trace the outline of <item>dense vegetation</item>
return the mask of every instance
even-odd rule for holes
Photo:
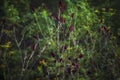
[[[50,1],[44,0],[0,0],[0,6],[0,80],[120,80],[120,41],[119,43],[120,37],[120,22],[119,24],[120,19],[119,0],[114,1],[106,0],[95,0],[97,1],[89,0],[54,0]]]

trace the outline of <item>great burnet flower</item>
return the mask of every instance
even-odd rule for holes
[[[11,46],[11,42],[9,41],[3,45],[0,45],[0,47],[5,48],[10,48]]]
[[[64,7],[62,0],[59,0],[59,7],[62,8]]]
[[[52,14],[54,13],[50,14],[49,18],[52,19],[54,18],[54,14]]]
[[[59,0],[59,7],[60,13],[62,13],[65,7],[62,1],[63,0]]]
[[[42,60],[41,61],[40,59],[39,64],[44,65],[46,65],[46,63],[44,59]]]
[[[76,13],[72,13],[71,16],[71,18],[73,18],[75,14]]]
[[[78,71],[79,69],[79,67],[78,63],[74,62],[72,64],[73,68],[72,72],[74,73]]]
[[[91,75],[92,74],[92,70],[90,69],[89,69],[86,74],[89,75]]]
[[[62,45],[62,50],[66,50],[67,48],[67,46],[66,45]]]
[[[55,53],[54,52],[50,52],[50,55],[53,57],[55,57]]]
[[[74,28],[74,26],[72,25],[69,26],[69,31],[72,32]]]
[[[61,17],[60,17],[59,21],[62,23],[65,23],[65,18]]]
[[[61,58],[60,57],[59,62],[63,62],[63,59]]]
[[[71,67],[68,67],[66,71],[68,74],[71,74],[72,70]]]
[[[83,54],[80,53],[79,56],[80,60],[83,56]]]
[[[79,6],[77,6],[77,9],[80,10],[82,8]]]

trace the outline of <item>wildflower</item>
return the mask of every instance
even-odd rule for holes
[[[68,57],[68,60],[71,60],[71,57]]]
[[[54,16],[53,12],[49,17],[50,17],[51,20]]]
[[[65,8],[64,4],[63,4],[62,0],[60,0],[59,3],[59,7],[60,13],[63,13],[63,11]]]
[[[24,42],[26,43],[26,48],[29,48],[31,44],[31,42],[29,41]]]
[[[99,10],[95,10],[96,13],[99,13]]]
[[[67,69],[67,73],[70,74],[71,74],[72,69],[70,68],[72,67],[68,67]]]
[[[63,62],[63,59],[61,58],[58,60],[61,62]]]
[[[78,6],[77,9],[80,10],[81,8],[82,7]]]
[[[92,70],[88,70],[87,73],[87,75],[91,75],[92,74]]]
[[[55,18],[58,22],[60,20],[58,16],[55,16]]]
[[[73,12],[71,15],[71,18],[73,18],[75,14]]]
[[[58,61],[56,60],[52,61],[55,63]]]
[[[72,47],[68,46],[67,49],[68,50],[72,50]]]
[[[79,67],[77,63],[74,62],[72,63],[73,67],[73,71],[72,72],[74,73],[78,71]]]
[[[107,9],[103,8],[102,7],[102,11],[105,11]]]
[[[110,31],[110,27],[104,27],[105,32],[108,33]]]
[[[50,55],[53,57],[55,57],[55,53],[54,52],[50,52]]]
[[[37,68],[40,72],[42,69],[42,67],[41,66],[37,66]]]
[[[69,28],[70,33],[72,30],[73,32],[74,27],[72,24]]]
[[[16,52],[14,51],[10,51],[10,54],[14,54]]]
[[[62,23],[65,23],[65,18],[62,18],[62,17],[58,20]]]
[[[104,22],[104,19],[100,19],[99,22],[102,23]]]
[[[113,11],[113,8],[108,9],[111,11]]]
[[[80,60],[83,56],[83,54],[80,54],[79,56]]]
[[[64,7],[62,0],[59,0],[59,7],[62,8]]]
[[[1,47],[6,48],[10,48],[11,46],[11,42],[10,41],[8,42],[4,45],[0,45]]]
[[[33,5],[31,8],[32,12],[36,11],[35,10],[35,7]]]
[[[39,60],[39,64],[46,65],[46,63],[44,59],[40,61]]]
[[[66,44],[65,46],[64,44],[62,47],[63,50],[66,50],[67,48]]]

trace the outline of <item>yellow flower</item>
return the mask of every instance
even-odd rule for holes
[[[57,78],[54,78],[54,80],[57,80]]]
[[[42,67],[41,66],[37,66],[37,68],[40,72],[42,69]]]
[[[10,54],[14,54],[15,52],[14,51],[10,51]]]
[[[99,11],[97,10],[94,11],[97,13],[99,13]]]
[[[3,45],[0,45],[2,48],[10,48],[11,46],[11,42],[9,41]]]
[[[72,50],[72,47],[68,46],[67,50]]]
[[[102,7],[102,11],[105,11],[107,9],[103,8]]]
[[[12,30],[3,30],[3,31],[5,34],[9,34],[12,33]]]
[[[111,8],[108,10],[113,11],[113,9]]]
[[[40,61],[39,60],[39,64],[46,65],[46,63],[44,59]]]
[[[9,48],[11,46],[11,42],[9,42],[11,41],[7,42],[4,46],[7,48]]]

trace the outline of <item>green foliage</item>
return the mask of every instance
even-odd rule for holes
[[[73,1],[75,0],[65,0],[64,3],[60,1],[59,3],[58,12],[54,13],[50,12],[47,8],[39,7],[30,12],[28,8],[25,13],[18,7],[15,7],[17,2],[16,0],[13,5],[9,1],[5,2],[4,10],[5,14],[5,20],[2,25],[3,26],[0,37],[1,44],[0,45],[0,51],[1,49],[0,58],[1,56],[0,62],[2,63],[0,69],[3,69],[3,74],[0,74],[6,80],[12,79],[13,80],[19,79],[20,80],[57,80],[112,80],[119,79],[119,70],[120,72],[119,66],[116,61],[119,61],[120,57],[119,52],[119,48],[117,48],[116,39],[111,31],[111,22],[106,20],[109,20],[114,13],[114,11],[109,11],[107,12],[105,8],[102,8],[102,19],[101,16],[101,12],[90,7],[87,1],[81,0]],[[29,0],[20,0],[20,2],[24,4],[26,3],[28,7]],[[5,33],[5,29],[7,31],[12,31],[11,34]],[[7,40],[2,43],[3,38],[7,38]],[[8,38],[8,34],[10,37]],[[3,36],[7,35],[6,37]],[[100,22],[99,20],[100,17]]]

